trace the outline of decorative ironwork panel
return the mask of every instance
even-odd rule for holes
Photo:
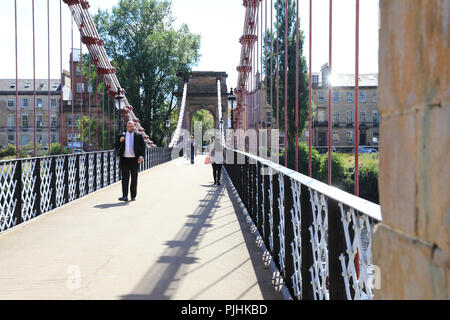
[[[22,217],[23,221],[30,220],[36,216],[36,211],[34,205],[36,198],[35,187],[36,177],[34,174],[34,172],[37,159],[31,160],[24,160],[22,163]]]
[[[312,284],[314,296],[314,299],[324,300],[329,300],[329,294],[327,286],[327,281],[329,273],[328,264],[327,232],[328,230],[328,206],[324,195],[319,193],[316,191],[309,188],[313,219],[313,224],[309,228],[311,239],[313,258],[313,264],[310,270],[312,280]]]
[[[64,178],[65,174],[64,165],[65,157],[63,156],[61,157],[57,157],[55,161],[56,161],[56,165],[55,166],[56,170],[55,175],[56,173],[56,207],[58,207],[64,204],[65,200],[64,192],[66,185],[65,187]]]
[[[51,197],[53,189],[51,187],[52,176],[53,174],[51,171],[52,158],[42,158],[40,162],[40,177],[41,181],[40,188],[40,209],[42,214],[52,209]]]
[[[101,167],[102,162],[101,159],[101,153],[97,153],[96,158],[96,190],[102,188],[102,184],[101,175],[102,174]]]
[[[14,161],[9,163],[3,163],[0,167],[0,231],[6,230],[14,226],[17,222],[14,216],[15,209],[17,204],[17,199],[15,199],[14,195],[16,191],[17,181],[15,177],[18,162]]]
[[[79,191],[80,195],[78,196],[82,197],[86,195],[86,155],[82,154],[79,157]]]
[[[117,157],[115,160],[116,164],[115,169],[115,175],[116,179],[115,180],[116,182],[120,180],[119,175],[120,168],[119,167],[119,160]]]
[[[339,257],[341,263],[346,290],[347,299],[365,300],[369,299],[373,299],[373,276],[374,272],[371,254],[372,224],[369,217],[355,212],[353,208],[344,209],[344,205],[339,203],[344,231],[347,251],[345,253],[341,253]],[[353,289],[354,294],[352,297],[350,287]],[[350,227],[353,231],[353,237],[350,232]]]
[[[72,201],[76,199],[76,182],[77,184],[76,177],[76,161],[77,155],[73,155],[68,157],[68,202]]]
[[[272,253],[274,249],[273,230],[273,203],[273,170],[270,166],[269,169],[269,199],[270,203],[269,220],[269,224],[270,228],[269,233],[269,242],[270,250]]]
[[[115,153],[111,152],[109,154],[109,161],[110,177],[110,182],[111,184],[115,182],[114,171],[114,154]]]
[[[301,193],[301,183],[291,179],[291,187],[293,198],[293,207],[290,212],[291,212],[291,218],[293,229],[294,238],[291,244],[293,260],[294,269],[294,273],[291,277],[294,294],[298,299],[302,299],[302,283],[301,266],[302,262],[301,255],[301,207],[300,199]]]
[[[281,173],[278,174],[279,186],[279,190],[278,205],[279,209],[280,221],[278,227],[278,232],[280,244],[280,250],[278,255],[279,259],[280,270],[282,273],[285,269],[285,225],[284,202],[284,175]]]
[[[265,204],[264,189],[265,171],[261,172],[261,188],[262,192],[261,193],[262,197],[261,202],[261,206],[262,224],[262,229],[263,239],[265,236],[265,214],[264,216],[265,210]],[[261,170],[266,170],[262,167],[261,165]]]
[[[108,186],[108,170],[109,156],[108,158],[109,153],[108,152],[104,152],[103,155],[103,186]]]
[[[88,172],[88,193],[90,193],[94,191],[94,160],[95,154],[91,153],[88,157],[88,163],[89,167]]]

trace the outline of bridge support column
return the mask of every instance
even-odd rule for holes
[[[380,202],[384,221],[375,231],[373,239],[373,263],[379,267],[379,281],[375,280],[375,299],[448,299],[450,295],[450,215],[448,191],[450,187],[450,132],[448,120],[450,116],[450,83],[448,58],[450,54],[450,31],[448,24],[450,17],[450,7],[447,0],[426,1],[412,0],[395,1],[380,0],[380,45],[379,108],[381,116],[380,149]]]

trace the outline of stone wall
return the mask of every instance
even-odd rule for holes
[[[373,250],[374,263],[381,268],[381,289],[375,292],[376,299],[448,299],[450,284],[450,240],[449,236],[450,218],[450,158],[450,107],[450,25],[450,2],[446,0],[380,0],[380,46],[379,107],[381,119],[380,136],[380,200],[384,223],[378,227],[374,235]]]

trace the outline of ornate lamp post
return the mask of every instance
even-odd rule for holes
[[[125,107],[123,101],[124,97],[121,92],[121,88],[119,87],[118,86],[117,94],[115,97],[115,106],[118,111],[119,119],[119,129],[123,131],[122,120],[123,122],[121,113],[123,112],[121,111],[125,109]]]
[[[166,135],[167,147],[169,144],[169,132],[170,124],[170,120],[166,120],[165,124],[166,128]]]
[[[231,128],[234,129],[235,129],[234,122],[234,107],[233,103],[236,99],[236,96],[234,95],[233,88],[230,88],[230,91],[227,99],[230,103],[231,101]]]

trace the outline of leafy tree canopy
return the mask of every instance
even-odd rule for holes
[[[178,30],[174,30],[171,8],[171,2],[166,0],[120,0],[117,6],[113,7],[112,12],[99,10],[93,18],[100,36],[105,42],[105,49],[113,64],[122,87],[126,90],[127,99],[134,108],[134,112],[150,137],[156,144],[160,145],[165,132],[165,121],[171,118],[171,114],[176,106],[173,93],[178,82],[178,74],[185,74],[190,72],[192,67],[199,62],[200,35],[191,33],[187,25],[183,24]]]

